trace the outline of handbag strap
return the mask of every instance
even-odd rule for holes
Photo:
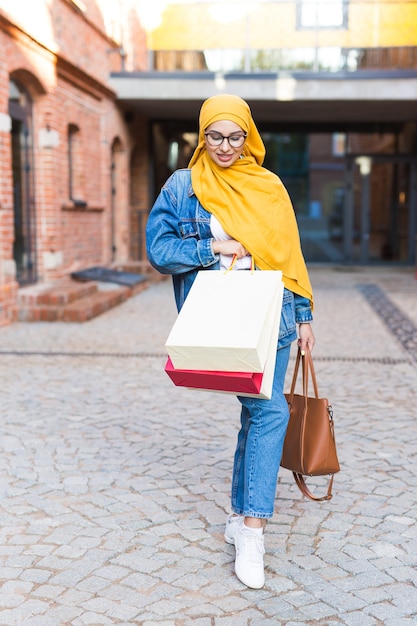
[[[330,500],[332,497],[332,488],[333,484],[334,474],[331,475],[328,486],[327,493],[325,496],[321,497],[314,496],[308,488],[303,475],[296,472],[293,472],[294,479],[301,492],[307,497],[312,500],[317,502]]]
[[[300,362],[301,356],[301,352],[299,348],[298,350],[295,365],[292,380],[289,396],[291,404],[292,402],[295,391]]]
[[[307,397],[308,393],[308,376],[309,372],[313,385],[314,393],[316,398],[319,398],[318,388],[317,383],[313,361],[310,349],[307,347],[302,361],[303,367],[303,395]]]
[[[308,396],[308,387],[309,371],[316,399],[319,398],[317,382],[313,362],[311,352],[307,346],[307,350],[302,352],[300,348],[298,348],[295,366],[289,396],[292,402],[295,391],[300,362],[302,358],[302,369],[303,391],[303,395],[306,399]]]

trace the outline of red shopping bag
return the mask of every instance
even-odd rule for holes
[[[166,372],[176,386],[205,390],[218,391],[240,394],[259,394],[262,386],[263,373],[255,372],[239,372],[221,371],[191,370],[175,369],[169,356],[165,366]]]

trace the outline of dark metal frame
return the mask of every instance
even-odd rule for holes
[[[20,180],[13,179],[14,209],[15,223],[19,215],[23,223],[22,229],[24,234],[23,239],[23,249],[26,256],[26,261],[23,267],[16,266],[16,279],[20,285],[35,283],[38,278],[37,274],[36,225],[36,213],[33,145],[31,139],[33,135],[32,122],[32,101],[28,92],[19,82],[13,80],[14,84],[26,98],[26,104],[24,105],[9,99],[9,113],[12,120],[12,133],[19,133],[19,163],[21,167]],[[17,207],[18,192],[22,190],[25,192],[20,194],[21,202]],[[14,129],[14,125],[19,127]]]

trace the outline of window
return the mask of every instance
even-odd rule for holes
[[[348,0],[299,0],[297,20],[298,24],[298,28],[343,28],[347,26],[347,6]]]
[[[69,196],[70,200],[76,205],[81,207],[86,206],[87,203],[82,199],[84,195],[84,181],[82,163],[81,161],[82,157],[80,132],[78,127],[71,123],[68,127],[68,168]]]
[[[16,277],[20,285],[35,283],[37,278],[36,237],[36,209],[34,187],[34,159],[32,139],[32,101],[28,92],[24,86],[10,79],[9,86],[9,113],[11,120],[11,148],[13,192],[13,212],[14,222],[13,245],[13,256],[16,266]]]

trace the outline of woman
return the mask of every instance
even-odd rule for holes
[[[231,514],[226,521],[225,540],[236,547],[235,572],[240,581],[252,589],[264,586],[264,528],[267,520],[273,516],[278,471],[289,415],[283,391],[291,344],[297,338],[296,323],[299,323],[298,344],[301,350],[314,348],[314,336],[310,324],[312,320],[312,290],[301,250],[297,225],[290,199],[280,179],[262,166],[265,154],[265,148],[246,102],[235,95],[218,95],[205,100],[200,111],[199,142],[187,169],[175,171],[162,189],[151,211],[147,225],[147,251],[150,262],[159,272],[172,274],[177,308],[181,308],[198,271],[229,267],[233,257],[237,257],[237,269],[250,269],[252,256],[257,270],[281,270],[283,274],[284,293],[272,396],[270,400],[241,397],[241,424],[234,460],[231,496]]]

